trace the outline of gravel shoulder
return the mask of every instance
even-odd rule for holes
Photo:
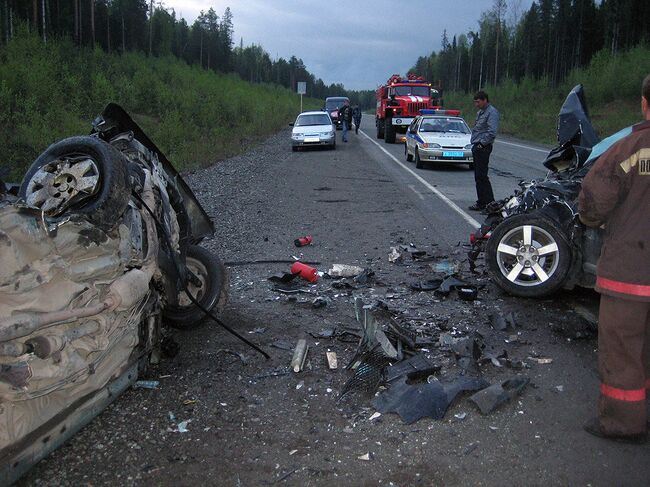
[[[144,378],[160,380],[159,389],[130,389],[67,444],[34,468],[19,485],[335,485],[339,486],[488,485],[646,485],[650,477],[649,446],[630,446],[593,439],[582,431],[582,423],[597,412],[596,342],[582,318],[569,309],[577,302],[594,305],[594,293],[575,291],[549,300],[526,300],[503,295],[482,272],[469,274],[464,247],[445,243],[445,228],[431,228],[417,206],[415,193],[402,190],[372,157],[362,137],[352,135],[350,144],[339,143],[336,151],[290,152],[288,131],[280,132],[249,152],[187,176],[187,180],[216,223],[216,236],[204,244],[226,261],[302,258],[321,262],[320,271],[337,262],[371,268],[376,273],[369,285],[337,290],[327,278],[304,288],[309,292],[291,295],[275,292],[268,276],[289,270],[289,264],[242,265],[230,267],[230,300],[221,318],[272,355],[269,361],[209,322],[192,331],[173,332],[182,349],[177,356],[149,369]],[[352,304],[355,296],[368,303],[381,301],[398,320],[432,341],[428,354],[441,368],[440,377],[454,377],[462,372],[452,353],[437,344],[441,334],[459,338],[480,332],[487,352],[506,353],[512,363],[526,362],[529,367],[521,369],[487,363],[481,366],[482,376],[492,383],[525,375],[532,381],[522,395],[485,417],[462,395],[440,421],[426,418],[407,426],[393,413],[374,418],[369,398],[359,394],[337,400],[350,372],[342,369],[353,357],[357,344],[314,336],[327,329],[359,329]],[[477,302],[460,301],[453,292],[446,298],[409,289],[412,281],[434,277],[431,264],[447,260],[460,262],[462,277],[480,288]],[[302,337],[311,345],[305,371],[296,374],[287,370],[293,351],[275,347],[283,342],[293,345]],[[388,262],[389,249],[413,243],[434,258],[429,261],[414,261],[405,253],[402,263]],[[512,312],[521,326],[512,331],[494,331],[489,315]],[[329,371],[324,357],[327,349],[338,353],[339,369]],[[293,244],[295,237],[312,234],[315,244],[298,249]],[[327,300],[325,307],[314,308],[311,301],[319,295]],[[529,357],[553,358],[551,363],[541,364]],[[186,434],[176,431],[182,421],[188,421]]]

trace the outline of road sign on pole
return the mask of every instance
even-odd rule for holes
[[[306,82],[302,82],[300,81],[298,82],[297,83],[297,90],[298,94],[300,94],[300,111],[302,114],[303,108],[302,96],[306,94]]]

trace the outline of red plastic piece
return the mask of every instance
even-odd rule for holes
[[[306,246],[311,244],[313,239],[311,235],[306,235],[308,236],[301,237],[295,240],[294,243],[296,247],[301,247]]]
[[[310,282],[316,282],[319,278],[317,269],[297,261],[292,266],[290,270],[292,274],[299,274],[300,277]]]

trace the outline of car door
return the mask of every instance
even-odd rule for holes
[[[409,154],[415,154],[415,136],[417,132],[417,127],[420,121],[420,117],[416,117],[413,121],[409,126],[407,130],[406,142],[407,146],[407,150]]]

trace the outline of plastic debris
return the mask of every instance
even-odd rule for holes
[[[329,370],[333,370],[338,368],[338,362],[336,352],[328,351],[326,353],[326,358]]]
[[[269,277],[268,280],[274,282],[288,283],[294,280],[300,274],[296,273],[281,273],[279,274],[275,274]]]
[[[496,409],[503,404],[508,402],[517,396],[521,394],[523,390],[530,381],[529,377],[516,377],[506,380],[501,383],[492,385],[476,393],[469,398],[479,409],[482,414],[488,414]]]
[[[291,273],[298,274],[301,278],[310,282],[315,282],[319,279],[318,270],[301,262],[297,261],[292,265],[291,269]]]
[[[311,244],[313,240],[311,235],[307,235],[294,240],[294,245],[297,247],[301,247],[306,246]]]
[[[398,251],[396,247],[391,247],[391,250],[388,256],[388,258],[389,262],[394,263],[401,262],[402,258],[401,254]]]
[[[296,345],[291,363],[291,366],[294,372],[297,373],[303,370],[304,365],[309,348],[305,339],[300,339]]]
[[[328,271],[328,275],[331,277],[354,277],[359,275],[363,272],[363,268],[357,266],[342,264],[333,264],[331,268]]]
[[[160,383],[159,381],[155,380],[139,380],[134,383],[134,387],[138,388],[149,389],[157,389]]]
[[[433,291],[439,289],[442,283],[443,279],[430,279],[426,280],[422,280],[413,282],[409,285],[413,290],[420,291]]]
[[[360,459],[358,460],[369,461],[370,459],[370,453],[365,453],[367,454],[362,455],[356,458]]]
[[[466,301],[475,301],[478,296],[478,287],[471,285],[464,285],[462,286],[457,286],[456,289],[459,298]]]
[[[516,318],[513,312],[508,312],[510,313],[502,314],[500,313],[491,315],[490,320],[493,328],[498,331],[514,331],[517,326]]]
[[[528,359],[533,361],[541,365],[547,364],[551,364],[553,361],[553,359],[551,358],[537,357],[530,357],[529,355]]]
[[[445,382],[437,381],[411,385],[407,383],[405,378],[393,385],[385,392],[373,399],[372,404],[381,413],[393,412],[399,414],[402,420],[407,424],[413,423],[424,417],[430,417],[434,419],[442,419],[449,407],[460,392],[467,391],[475,391],[486,387],[490,384],[483,379],[464,377],[459,377],[453,380]]]
[[[311,303],[313,308],[321,308],[326,306],[327,305],[327,301],[325,298],[321,297],[316,297]]]
[[[380,417],[381,415],[381,413],[379,412],[375,412],[369,417],[369,421],[372,421]]]
[[[458,261],[454,261],[444,260],[439,262],[438,262],[431,265],[432,270],[437,273],[443,273],[449,275],[454,274],[459,272],[461,268],[461,263]]]
[[[440,366],[429,361],[424,354],[417,354],[410,358],[386,368],[384,372],[385,379],[388,383],[402,377],[406,377],[411,380],[426,377],[440,370]]]
[[[181,422],[177,424],[177,428],[173,431],[175,432],[182,433],[186,433],[190,431],[187,428],[188,424],[193,420],[189,419],[191,420],[186,420]]]
[[[463,412],[462,413],[458,413],[454,415],[455,418],[461,421],[465,419],[467,417],[467,413]]]

